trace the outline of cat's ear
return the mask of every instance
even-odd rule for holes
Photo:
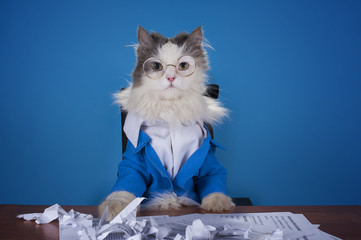
[[[203,35],[202,27],[200,26],[199,26],[191,32],[188,37],[186,41],[188,44],[200,46],[202,45]]]
[[[153,40],[151,36],[143,27],[139,25],[137,33],[137,36],[139,45],[148,46],[152,46]]]

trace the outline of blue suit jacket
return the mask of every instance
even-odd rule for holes
[[[174,192],[179,196],[185,196],[194,200],[200,203],[203,198],[210,193],[217,192],[227,194],[226,179],[227,172],[225,168],[219,164],[215,156],[215,148],[220,146],[210,136],[208,129],[208,133],[201,146],[192,154],[179,171],[175,178],[172,181],[151,144],[151,138],[144,132],[140,130],[137,147],[135,148],[132,143],[128,140],[126,151],[123,155],[123,160],[119,163],[118,170],[118,178],[111,192],[118,191],[127,191],[134,194],[137,197],[142,197],[151,198],[154,193]]]

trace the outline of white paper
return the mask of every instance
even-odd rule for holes
[[[212,226],[206,225],[204,225],[200,219],[197,219],[192,222],[192,225],[188,225],[186,228],[186,232],[185,234],[186,236],[186,240],[201,239],[213,239],[213,234],[211,234],[211,231],[215,232],[216,230],[216,228]]]
[[[36,223],[39,224],[43,224],[48,223],[58,218],[59,216],[59,214],[66,214],[66,211],[61,208],[60,205],[56,204],[45,209],[43,213],[36,213],[22,214],[17,216],[17,218],[22,218],[26,220],[36,220]]]
[[[124,219],[126,219],[130,221],[135,221],[136,219],[136,212],[138,205],[146,198],[137,198],[134,200],[125,207],[109,224],[122,223]]]
[[[193,214],[171,217],[166,215],[145,217],[136,218],[136,211],[138,206],[145,198],[137,198],[132,202],[110,222],[106,222],[107,208],[100,219],[95,219],[90,215],[77,212],[73,210],[67,212],[57,204],[48,208],[42,213],[21,214],[16,217],[28,220],[36,220],[36,224],[43,224],[48,223],[57,218],[59,219],[59,232],[60,240],[118,240],[122,239],[135,240],[176,239],[174,240],[235,239],[268,240],[294,240],[298,239],[317,240],[338,240],[341,239],[323,232],[317,228],[320,225],[313,225],[301,214],[293,214],[289,212],[253,213],[217,214]]]
[[[160,219],[157,221],[159,226],[170,226],[173,232],[184,236],[186,227],[192,224],[195,219],[199,219],[206,225],[211,225],[217,229],[217,234],[214,239],[257,239],[262,240],[291,239],[326,240],[334,240],[339,238],[325,234],[312,224],[301,214],[293,214],[289,212],[273,212],[269,213],[251,213],[219,214],[192,214],[173,217],[166,219]]]

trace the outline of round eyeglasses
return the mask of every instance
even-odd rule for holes
[[[146,76],[147,76],[152,79],[158,79],[162,77],[166,71],[167,67],[171,66],[175,67],[177,74],[178,74],[183,77],[187,77],[191,75],[195,72],[196,67],[196,63],[193,57],[189,56],[185,55],[187,56],[183,56],[178,59],[176,65],[172,64],[164,64],[160,59],[156,58],[150,58],[145,61],[143,65],[143,70]]]

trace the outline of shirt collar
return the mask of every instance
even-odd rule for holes
[[[138,144],[139,133],[142,123],[143,125],[144,120],[143,118],[136,114],[131,112],[128,112],[124,125],[123,129],[128,139],[133,145],[136,149]]]
[[[132,112],[128,112],[124,125],[123,129],[128,139],[136,149],[138,145],[143,145],[142,143],[145,141],[149,140],[149,136],[144,133],[145,136],[143,136],[141,129],[142,124],[146,122],[145,121],[144,118]],[[204,138],[205,138],[210,135],[209,131],[208,130],[203,124],[199,124],[203,132],[203,134]]]

